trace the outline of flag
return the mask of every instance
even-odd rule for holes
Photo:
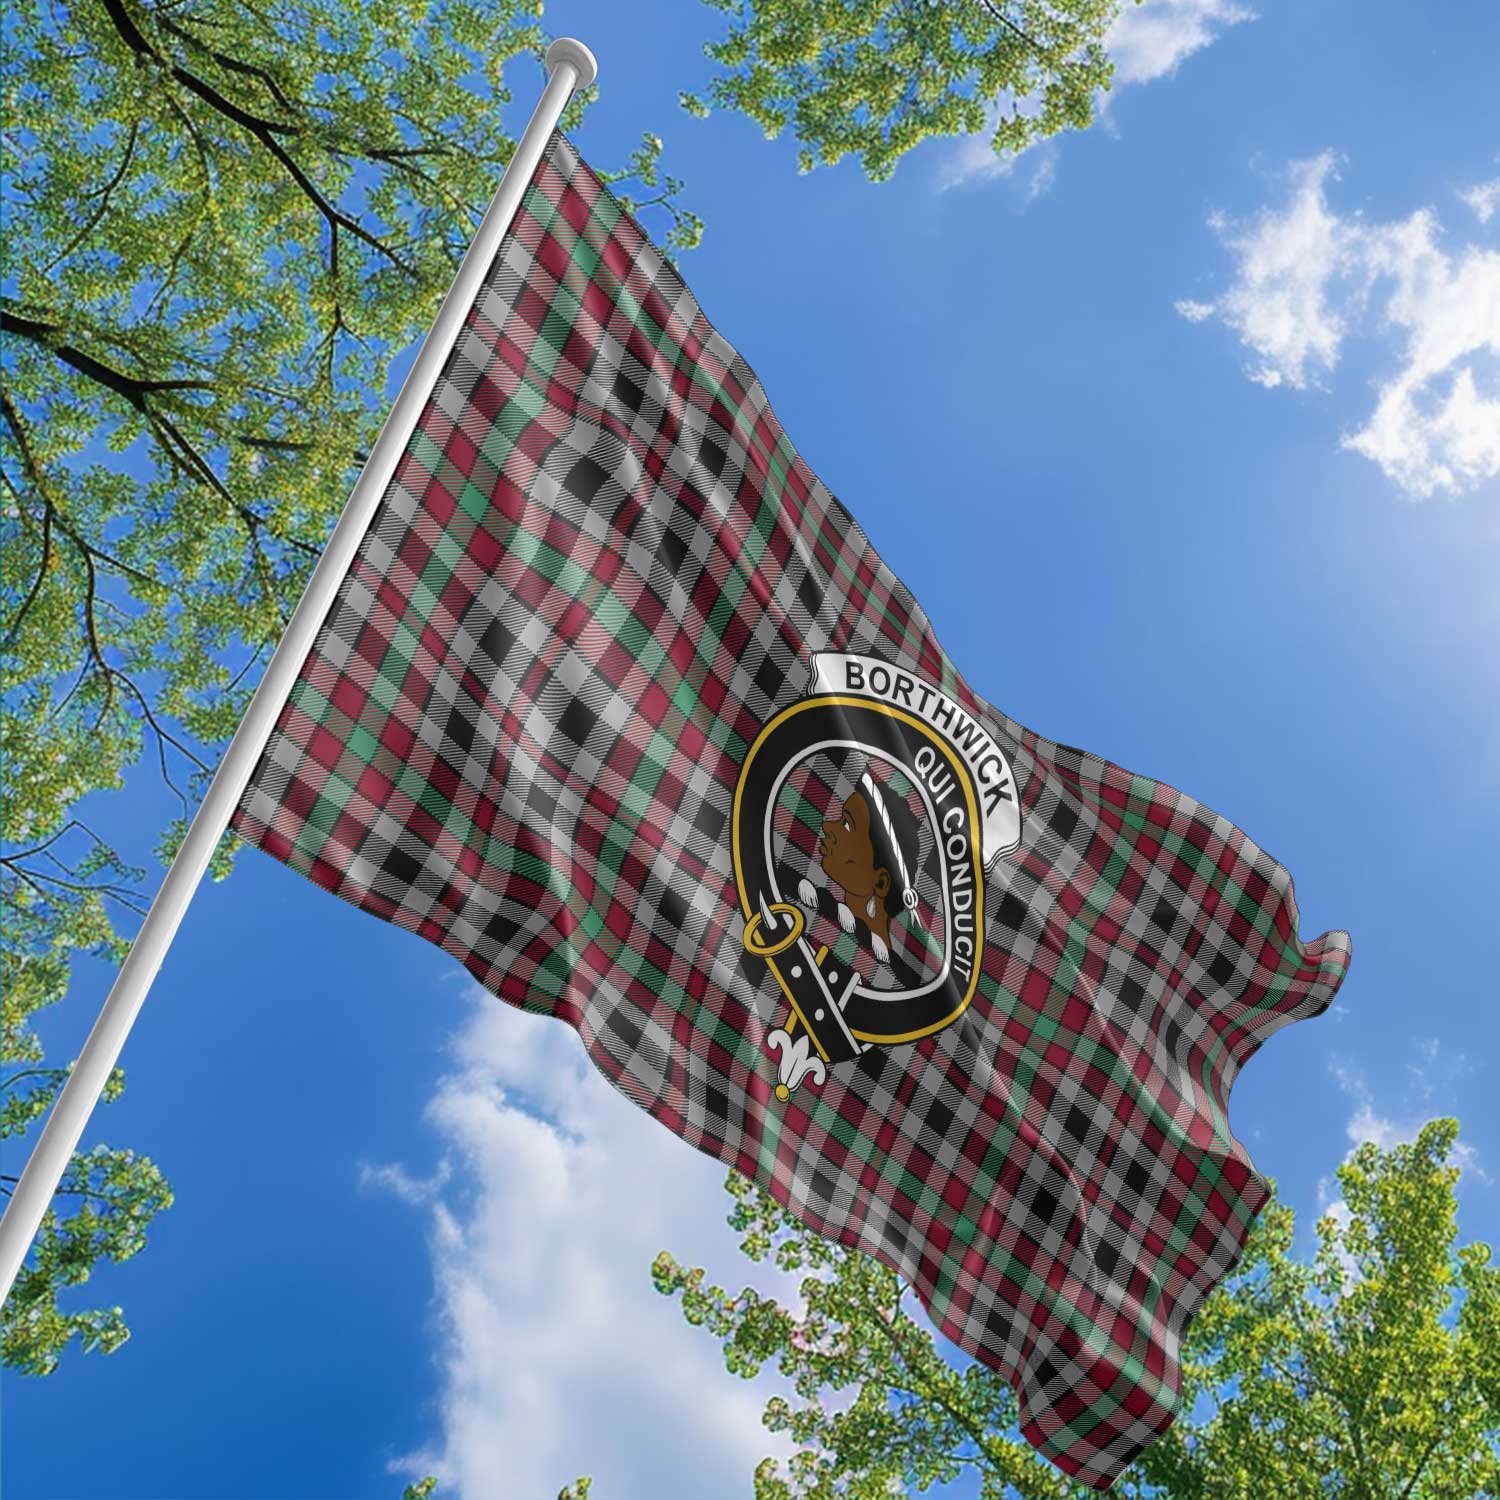
[[[1026,1438],[1068,1474],[1103,1490],[1178,1412],[1182,1331],[1205,1295],[1234,1267],[1268,1190],[1227,1121],[1228,1091],[1245,1060],[1279,1027],[1327,1008],[1349,962],[1345,933],[1301,943],[1290,876],[1234,824],[1171,787],[1030,731],[976,696],[938,645],[924,612],[788,441],[752,371],[599,177],[554,134],[234,817],[239,835],[343,898],[442,947],[498,998],[572,1024],[595,1065],[629,1098],[698,1149],[736,1167],[818,1232],[894,1267],[950,1339],[1012,1383]]]

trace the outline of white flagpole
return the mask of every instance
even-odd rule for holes
[[[296,609],[157,894],[71,1074],[54,1105],[0,1223],[0,1302],[8,1293],[190,901],[258,763],[285,702],[428,401],[548,141],[574,91],[594,82],[598,64],[589,49],[576,39],[559,38],[545,54],[549,79],[511,160]]]

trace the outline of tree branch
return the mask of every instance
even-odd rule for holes
[[[7,1090],[26,1078],[35,1077],[44,1077],[55,1080],[66,1075],[68,1069],[62,1068],[32,1068],[18,1071],[0,1079],[0,1090]]]
[[[297,106],[287,96],[275,78],[264,69],[229,56],[211,47],[188,31],[185,24],[180,24],[160,14],[157,20],[163,29],[176,36],[187,46],[201,53],[229,71],[256,79],[263,83],[274,101],[287,112],[295,112]],[[202,19],[190,14],[184,17],[184,23],[199,24]],[[285,127],[292,133],[297,133],[293,127]]]
[[[1413,1469],[1397,1500],[1408,1500],[1427,1462],[1447,1433],[1441,1426],[1434,1434]]]
[[[71,343],[59,342],[54,336],[62,332],[58,326],[25,316],[11,304],[6,304],[0,319],[0,329],[46,348],[65,364],[121,396],[144,417],[149,417],[148,402],[152,393],[193,390],[212,391],[216,388],[212,382],[186,379],[158,380],[131,376],[104,363]]]
[[[1040,58],[1045,60],[1046,54],[1039,44],[1023,29],[1004,14],[992,0],[980,0],[983,7],[1004,27],[1026,44]]]
[[[415,276],[415,270],[380,239],[328,201],[276,136],[301,134],[301,127],[265,119],[240,107],[213,86],[173,60],[160,54],[149,42],[126,10],[123,0],[102,0],[103,8],[121,37],[133,52],[158,64],[174,79],[209,106],[247,131],[281,164],[298,188],[330,224],[342,227],[383,256],[405,274]]]
[[[127,887],[112,883],[89,884],[19,865],[11,856],[0,856],[0,865],[11,870],[12,874],[30,886],[45,900],[53,899],[39,881],[79,894],[101,896],[114,901],[140,916],[146,915],[146,907],[137,893]]]
[[[45,581],[50,564],[51,548],[52,507],[44,502],[42,533],[42,554],[36,576],[24,600],[20,606],[5,636],[4,645],[10,646],[18,634],[25,617],[38,596]]]
[[[999,1458],[990,1446],[987,1434],[982,1427],[978,1427],[964,1414],[954,1409],[938,1389],[929,1382],[919,1377],[895,1333],[895,1322],[900,1313],[894,1309],[888,1321],[883,1312],[877,1311],[876,1322],[893,1349],[903,1369],[916,1378],[922,1397],[934,1402],[946,1412],[955,1425],[968,1434],[980,1452],[988,1461],[998,1464]]]
[[[100,199],[99,205],[83,227],[64,249],[59,252],[43,269],[43,274],[49,272],[76,249],[88,236],[106,213],[114,190],[122,179],[133,156],[138,133],[138,120],[131,123],[129,136],[118,167],[98,195]]]

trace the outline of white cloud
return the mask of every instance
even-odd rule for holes
[[[611,1088],[592,1066],[570,1026],[513,1010],[474,987],[474,1013],[455,1046],[456,1070],[439,1084],[428,1114],[444,1141],[445,1162],[425,1183],[398,1167],[362,1168],[361,1179],[426,1209],[437,1296],[440,1436],[428,1448],[394,1462],[397,1474],[438,1474],[445,1492],[470,1500],[544,1500],[580,1474],[592,1473],[613,1496],[683,1497],[741,1493],[762,1456],[787,1451],[759,1423],[772,1380],[743,1383],[725,1372],[717,1341],[684,1322],[677,1303],[654,1292],[648,1267],[662,1248],[737,1285],[748,1269],[725,1222],[724,1167],[693,1150]],[[755,1284],[790,1296],[787,1280],[758,1267]]]
[[[1417,1045],[1418,1062],[1405,1065],[1413,1083],[1404,1100],[1405,1107],[1396,1115],[1383,1114],[1376,1106],[1374,1095],[1362,1072],[1336,1057],[1329,1064],[1329,1071],[1353,1107],[1344,1127],[1349,1148],[1343,1160],[1348,1161],[1363,1142],[1372,1142],[1383,1151],[1414,1140],[1425,1120],[1452,1109],[1454,1085],[1474,1067],[1464,1052],[1452,1052],[1435,1039],[1423,1039]],[[1450,1159],[1460,1170],[1460,1187],[1466,1181],[1492,1187],[1493,1181],[1474,1146],[1459,1138],[1452,1148]],[[1330,1174],[1319,1179],[1316,1191],[1318,1216],[1332,1216],[1341,1229],[1349,1223],[1352,1212],[1340,1196],[1337,1178]],[[1353,1258],[1340,1249],[1338,1257],[1348,1285],[1359,1277]]]
[[[1029,160],[1023,188],[1023,203],[1029,204],[1050,190],[1056,179],[1060,150],[1055,140],[1042,143],[1035,151],[1028,153]]]
[[[1487,225],[1500,211],[1500,179],[1474,185],[1467,189],[1460,191],[1459,197],[1472,211],[1482,225]]]
[[[1190,299],[1179,299],[1175,305],[1175,310],[1190,322],[1201,322],[1212,316],[1215,311],[1215,306],[1210,303],[1204,303]]]
[[[1196,323],[1215,315],[1234,329],[1257,359],[1245,372],[1258,383],[1271,387],[1284,384],[1300,390],[1335,367],[1346,326],[1332,294],[1336,284],[1359,269],[1349,232],[1328,210],[1323,187],[1336,166],[1331,153],[1327,153],[1292,168],[1292,191],[1285,210],[1264,213],[1242,230],[1217,214],[1209,222],[1238,260],[1238,276],[1230,290],[1214,302],[1179,302],[1177,309]]]
[[[1258,384],[1300,390],[1326,383],[1336,370],[1345,340],[1354,332],[1396,334],[1398,367],[1380,383],[1375,409],[1358,429],[1344,435],[1341,445],[1372,460],[1412,499],[1464,492],[1500,473],[1500,397],[1483,388],[1494,385],[1494,357],[1500,355],[1500,254],[1475,245],[1447,249],[1432,211],[1422,209],[1403,220],[1370,225],[1359,214],[1341,215],[1328,204],[1328,186],[1336,177],[1334,156],[1327,152],[1291,166],[1288,198],[1241,226],[1217,215],[1208,221],[1235,260],[1234,279],[1226,292],[1212,302],[1184,298],[1177,311],[1196,323],[1214,315],[1233,330],[1254,357],[1245,374]]]
[[[430,1177],[424,1179],[411,1176],[399,1163],[379,1165],[361,1161],[358,1171],[358,1184],[361,1189],[386,1192],[413,1206],[420,1206],[433,1202],[451,1177],[451,1164],[446,1160],[440,1162]]]
[[[1368,232],[1367,252],[1372,274],[1387,280],[1392,288],[1385,308],[1385,323],[1405,332],[1405,367],[1382,388],[1376,411],[1364,428],[1346,439],[1346,445],[1376,461],[1404,490],[1425,498],[1440,490],[1456,493],[1500,473],[1500,401],[1481,394],[1475,383],[1475,356],[1500,356],[1500,254],[1471,246],[1452,256],[1440,247],[1438,226],[1428,211],[1418,211],[1407,221]]]
[[[1435,1102],[1438,1108],[1448,1108],[1459,1081],[1474,1072],[1474,1065],[1466,1053],[1445,1048],[1436,1037],[1419,1040],[1415,1049],[1418,1061],[1406,1063],[1406,1070],[1412,1081],[1413,1092],[1425,1104]]]
[[[1040,103],[1034,98],[1023,99],[1018,104],[1006,93],[986,109],[984,125],[978,133],[965,136],[949,147],[938,166],[938,188],[944,190],[1001,179],[1013,180],[1023,204],[1028,204],[1047,191],[1055,180],[1058,150],[1055,139],[1044,141],[1018,156],[1014,154],[999,155],[992,149],[991,140],[1000,121],[1015,111],[1027,118],[1039,113]]]
[[[952,146],[937,170],[939,189],[974,186],[983,182],[1003,179],[1013,181],[1023,208],[1050,190],[1056,178],[1059,150],[1056,140],[1043,141],[1021,155],[997,155],[989,144],[1001,111],[997,109],[988,113],[986,127],[979,133],[965,137]]]
[[[1184,60],[1214,42],[1226,27],[1256,19],[1253,10],[1229,0],[1145,0],[1139,5],[1126,0],[1106,37],[1106,48],[1115,65],[1114,87],[1148,83],[1173,73]]]
[[[1254,19],[1254,12],[1233,0],[1126,0],[1106,35],[1105,47],[1115,65],[1112,91],[1098,101],[1101,115],[1122,88],[1149,83],[1173,73],[1186,58],[1214,42],[1224,28]],[[997,122],[1012,109],[1010,99],[1002,97],[987,113],[984,128],[950,146],[938,166],[939,189],[976,185],[1000,179],[1014,179],[1025,205],[1049,191],[1056,178],[1059,150],[1056,137],[1040,143],[1018,157],[996,155],[990,144]],[[1022,113],[1034,113],[1040,106],[1032,98],[1022,102]]]
[[[1383,1150],[1412,1141],[1428,1118],[1455,1110],[1455,1084],[1474,1069],[1466,1054],[1447,1051],[1435,1038],[1418,1042],[1419,1063],[1406,1065],[1414,1086],[1404,1095],[1403,1108],[1393,1115],[1382,1113],[1362,1072],[1337,1059],[1329,1064],[1330,1072],[1354,1106],[1345,1126],[1351,1155],[1359,1145],[1369,1140]],[[1474,1147],[1461,1139],[1454,1144],[1451,1160],[1464,1172],[1488,1187],[1493,1181]]]

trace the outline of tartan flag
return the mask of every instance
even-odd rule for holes
[[[1234,1267],[1269,1189],[1229,1129],[1227,1095],[1242,1064],[1276,1029],[1328,1007],[1350,959],[1343,932],[1303,944],[1289,874],[1232,823],[1170,787],[1033,733],[975,696],[938,645],[924,612],[789,443],[752,372],[595,173],[554,133],[234,818],[240,835],[347,900],[442,947],[501,1000],[569,1022],[613,1085],[698,1149],[736,1167],[822,1235],[876,1256],[908,1280],[944,1334],[1015,1387],[1024,1435],[1065,1472],[1102,1490],[1171,1422],[1180,1405],[1179,1341],[1200,1300]]]

